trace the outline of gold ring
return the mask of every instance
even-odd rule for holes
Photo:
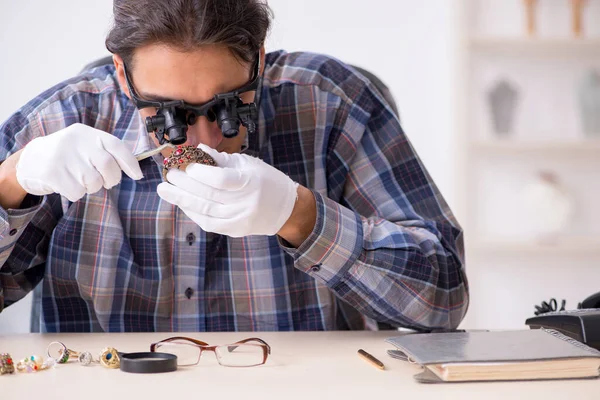
[[[108,346],[107,348],[103,349],[99,356],[100,362],[104,367],[111,369],[116,369],[120,367],[120,359],[117,350]]]
[[[80,354],[80,352],[69,349],[67,349],[68,354],[69,358],[74,357],[74,358],[78,358]]]

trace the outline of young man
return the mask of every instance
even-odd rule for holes
[[[106,46],[114,55],[114,66],[97,68],[60,84],[34,99],[0,126],[0,276],[0,310],[20,299],[43,278],[42,329],[48,331],[180,331],[365,329],[372,321],[417,329],[456,328],[469,305],[461,229],[409,143],[389,105],[365,78],[336,59],[308,53],[265,53],[264,42],[270,23],[270,10],[259,0],[114,0],[114,26],[107,37]],[[139,162],[134,155],[157,148],[160,138],[197,146],[215,159],[217,167],[197,164],[162,175],[162,161],[173,152],[172,147]],[[255,124],[252,117],[252,102],[259,104]]]

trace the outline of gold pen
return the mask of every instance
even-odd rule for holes
[[[384,370],[384,364],[376,358],[362,349],[359,349],[358,352],[359,356],[368,362],[372,365],[381,370]]]

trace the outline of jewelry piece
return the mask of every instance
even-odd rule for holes
[[[26,373],[36,372],[54,367],[56,363],[54,359],[50,358],[44,361],[43,357],[35,355],[25,358],[17,363],[16,368],[17,372],[28,372]]]
[[[120,359],[117,350],[108,346],[107,348],[103,349],[99,356],[100,362],[104,367],[111,369],[118,369],[120,366]]]
[[[2,353],[4,354],[0,354],[0,375],[9,374],[13,374],[15,371],[15,369],[12,357],[7,353]]]
[[[56,362],[61,364],[66,363],[69,359],[70,353],[65,344],[63,343],[58,341],[54,341],[49,344],[47,348],[47,353],[48,357],[52,358],[57,361]],[[51,353],[51,347],[56,344],[57,344],[61,347],[60,348],[57,353],[58,353],[58,357],[54,357]]]
[[[51,357],[50,357],[45,360],[43,365],[46,367],[45,369],[55,368],[57,363],[55,359]]]
[[[164,180],[167,180],[166,176],[169,169],[176,168],[183,170],[191,163],[196,163],[213,166],[217,165],[214,159],[208,154],[199,148],[192,146],[178,146],[176,150],[174,150],[170,156],[164,159],[163,176]]]
[[[94,360],[91,353],[86,351],[81,353],[80,353],[78,357],[78,360],[81,365],[86,366],[90,365]]]
[[[29,357],[29,361],[35,365],[36,365],[39,367],[41,367],[43,365],[44,359],[43,357],[37,355],[33,355]]]
[[[49,344],[47,348],[47,353],[48,357],[53,358],[59,363],[67,363],[71,357],[75,358],[79,357],[79,352],[69,349],[68,349],[64,343],[58,341],[54,341]],[[60,347],[57,352],[59,357],[52,356],[51,351],[51,347],[57,343]]]
[[[25,358],[17,363],[16,368],[17,372],[25,372],[29,373],[38,371],[39,370],[39,366],[31,361],[29,358]]]

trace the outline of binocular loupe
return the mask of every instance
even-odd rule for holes
[[[193,125],[199,116],[204,116],[211,122],[216,121],[219,128],[225,138],[233,138],[239,134],[240,126],[245,126],[250,134],[254,134],[256,129],[256,122],[258,115],[256,103],[244,103],[236,92],[216,95],[211,102],[199,107],[190,106],[184,103],[170,104],[163,103],[167,107],[157,108],[156,115],[146,118],[145,122],[147,131],[155,134],[160,144],[167,142],[177,145],[186,143],[188,126]]]
[[[239,134],[240,126],[246,127],[249,134],[255,134],[258,115],[258,109],[256,104],[260,89],[260,54],[256,60],[252,79],[243,87],[227,93],[217,94],[208,102],[201,105],[189,104],[182,100],[157,101],[141,99],[135,89],[126,68],[125,73],[126,82],[133,102],[138,109],[149,108],[156,108],[156,115],[146,118],[145,125],[148,133],[154,133],[161,145],[167,142],[177,145],[187,142],[187,133],[188,127],[196,122],[198,117],[205,117],[211,122],[216,121],[219,128],[225,138],[233,138]],[[251,91],[256,91],[254,101],[250,103],[244,103],[239,94]]]

